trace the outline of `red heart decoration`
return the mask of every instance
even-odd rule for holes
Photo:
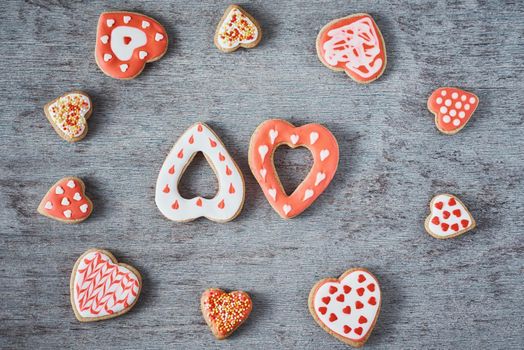
[[[312,315],[316,322],[326,331],[340,340],[352,346],[359,347],[365,343],[372,332],[380,311],[381,295],[380,287],[376,278],[368,271],[362,268],[355,268],[347,271],[337,279],[333,278],[324,279],[318,282],[312,289],[309,296],[309,308]],[[327,306],[323,301],[333,287],[339,288],[342,286],[348,286],[352,289],[344,298],[332,300]],[[354,304],[355,308],[351,308]]]
[[[435,124],[440,131],[446,134],[454,134],[461,130],[468,122],[476,109],[478,105],[479,101],[478,97],[472,93],[457,88],[443,87],[434,91],[429,98],[427,104],[429,109],[435,116]],[[449,206],[454,206],[450,202]]]
[[[237,329],[240,325],[246,321],[250,314],[252,309],[252,302],[248,294],[242,291],[235,291],[227,293],[220,289],[208,289],[202,294],[201,301],[201,309],[205,320],[211,329],[217,339],[223,339],[227,337]]]
[[[40,203],[37,210],[40,214],[65,223],[78,223],[88,218],[92,212],[93,206],[92,202],[85,194],[85,185],[82,180],[76,177],[66,177],[54,184],[46,194]]]

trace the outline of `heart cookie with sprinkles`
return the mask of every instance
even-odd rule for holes
[[[425,230],[432,236],[439,239],[445,239],[455,237],[465,233],[476,227],[476,223],[471,214],[466,207],[456,196],[449,194],[439,194],[432,199],[430,203],[430,214],[425,221]]]
[[[67,223],[78,223],[88,218],[93,210],[93,205],[91,201],[85,194],[85,185],[83,181],[76,177],[66,177],[54,184],[44,197],[38,207],[38,212],[43,215],[56,220]]]
[[[451,135],[460,131],[468,122],[477,108],[479,101],[478,97],[472,93],[457,88],[443,87],[434,91],[429,98],[427,104],[429,109],[435,116],[435,123],[438,129],[443,133]]]
[[[339,155],[338,143],[332,133],[326,128],[319,124],[309,124],[297,127],[283,120],[274,119],[264,122],[256,129],[251,138],[248,158],[251,171],[261,187],[268,201],[276,212],[283,218],[287,219],[297,216],[310,206],[327,187],[333,178],[338,167]],[[273,158],[275,150],[284,143],[292,148],[305,147],[309,149],[313,156],[314,163],[309,173],[289,197],[285,192],[275,169]]]
[[[354,268],[347,271],[337,279],[333,278],[324,279],[315,284],[309,295],[309,309],[316,322],[327,332],[343,342],[354,347],[361,347],[368,339],[376,323],[381,308],[381,290],[377,279],[368,271],[362,268]]]
[[[208,289],[202,294],[201,301],[201,309],[205,320],[211,329],[217,339],[223,339],[227,337],[246,321],[252,310],[252,302],[248,294],[242,291],[235,291],[227,293],[220,289]]]
[[[60,137],[70,142],[75,142],[84,138],[88,131],[87,119],[91,116],[93,108],[91,100],[86,93],[79,91],[74,91],[65,94],[48,103],[44,107],[44,111],[47,118]]]
[[[118,79],[131,79],[139,75],[144,68],[146,63],[152,62],[161,58],[167,50],[168,46],[168,37],[164,28],[160,23],[153,19],[138,13],[130,12],[106,12],[101,14],[98,24],[95,53],[96,61],[101,70],[108,76]]]
[[[226,10],[222,18],[217,27],[214,38],[214,42],[217,48],[224,52],[232,52],[241,47],[250,49],[249,48],[256,47],[262,38],[262,33],[261,28],[257,21],[248,13],[238,5],[230,5]]]
[[[129,311],[136,303],[140,294],[142,283],[141,274],[134,268],[126,264],[118,263],[115,257],[108,251],[99,249],[90,249],[80,256],[76,262],[73,269],[70,282],[70,294],[72,306],[77,319],[82,322],[89,322],[107,319],[119,316]]]

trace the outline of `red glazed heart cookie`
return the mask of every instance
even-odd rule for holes
[[[82,322],[89,322],[112,318],[128,312],[137,302],[142,287],[141,274],[134,268],[126,264],[118,263],[115,257],[108,251],[99,249],[89,249],[76,262],[72,272],[70,284],[71,302],[76,318]]]
[[[65,94],[48,103],[44,107],[44,111],[47,118],[59,136],[70,142],[75,142],[84,138],[88,130],[87,119],[91,116],[93,107],[91,100],[86,93],[79,91],[75,91]]]
[[[327,332],[343,342],[355,347],[360,347],[366,342],[374,327],[380,311],[381,301],[381,293],[378,281],[370,272],[362,268],[354,268],[347,271],[337,279],[329,278],[319,281],[312,289],[309,296],[309,309],[316,322]]]
[[[201,298],[201,309],[205,320],[211,329],[217,339],[223,339],[227,337],[237,329],[240,325],[246,321],[250,314],[252,309],[252,302],[248,294],[242,291],[235,291],[227,293],[220,289],[207,289],[203,294]]]
[[[108,76],[119,79],[132,79],[141,73],[144,68],[146,63],[155,61],[161,58],[167,50],[168,44],[168,39],[167,34],[163,26],[155,20],[151,18],[138,13],[130,12],[106,12],[101,14],[98,24],[95,53],[96,61],[101,70]]]
[[[222,18],[217,27],[214,38],[214,43],[218,49],[224,52],[232,52],[236,50],[240,47],[247,48],[252,48],[258,45],[258,44],[262,38],[262,33],[261,28],[257,21],[248,13],[238,5],[230,5],[226,10]]]
[[[243,177],[237,165],[218,137],[209,126],[203,123],[196,123],[187,130],[177,141],[165,160],[159,173],[156,186],[155,203],[164,216],[173,221],[182,222],[190,221],[202,217],[218,222],[226,222],[234,219],[241,211],[244,201],[245,190]],[[178,184],[186,168],[198,152],[202,152],[216,173],[219,185],[219,192],[211,199],[200,197],[187,199],[182,197],[178,190]]]
[[[430,203],[430,214],[426,219],[425,224],[425,228],[428,233],[435,238],[444,239],[455,237],[475,228],[476,224],[471,214],[463,203],[455,196],[448,194],[440,194],[435,196]]]
[[[257,128],[252,136],[249,149],[249,164],[252,172],[262,189],[267,199],[277,213],[283,218],[291,218],[298,215],[308,208],[327,187],[335,175],[339,159],[339,149],[336,139],[328,129],[318,124],[308,124],[297,128],[285,121],[276,119],[264,122]],[[314,163],[308,175],[289,197],[284,190],[274,167],[273,156],[276,149],[283,143],[293,148],[304,146],[309,149],[313,155]]]
[[[319,33],[316,42],[317,54],[322,63],[334,71],[343,71],[354,80],[360,83],[368,83],[373,81],[380,77],[385,69],[387,60],[385,47],[383,38],[379,29],[372,17],[364,12],[346,17],[334,20],[323,27]]]
[[[92,202],[85,194],[85,185],[82,180],[76,177],[66,177],[55,183],[43,198],[37,209],[39,213],[50,218],[67,223],[78,223],[88,218],[92,212],[93,206]]]
[[[468,122],[476,109],[478,105],[479,101],[478,97],[472,93],[456,88],[445,87],[435,90],[428,99],[428,108],[435,116],[435,123],[437,127],[442,133],[449,134],[454,134],[461,130]]]

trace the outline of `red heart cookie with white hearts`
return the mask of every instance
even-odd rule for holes
[[[65,94],[48,103],[44,107],[44,111],[47,118],[59,136],[70,142],[75,142],[84,138],[88,130],[87,119],[91,116],[93,108],[91,100],[87,94],[81,91],[74,91]]]
[[[337,141],[331,132],[321,124],[309,124],[297,127],[283,120],[274,119],[263,122],[255,131],[251,138],[249,150],[249,164],[252,172],[262,189],[267,199],[277,213],[285,219],[297,216],[310,206],[327,187],[333,178],[337,169],[339,158],[339,150]],[[290,196],[286,194],[274,167],[273,158],[275,150],[284,143],[292,148],[305,147],[309,149],[313,156],[314,164],[306,177]]]
[[[227,293],[220,289],[208,289],[202,294],[201,301],[201,309],[205,320],[211,329],[217,339],[223,339],[227,337],[237,329],[242,324],[246,321],[250,314],[252,309],[252,302],[248,294],[242,291],[235,291]]]
[[[82,180],[76,177],[67,177],[60,180],[51,187],[42,200],[37,209],[40,214],[65,223],[78,223],[88,218],[93,210],[93,205],[91,201],[85,194],[85,185]]]
[[[383,38],[379,29],[372,17],[368,14],[361,13],[334,20],[330,22],[322,28],[318,35],[316,42],[317,54],[322,63],[330,69],[336,71],[343,71],[354,80],[359,83],[369,83],[380,77],[385,69],[387,60],[386,55],[386,51]]]
[[[476,224],[471,214],[466,207],[457,197],[450,194],[439,194],[432,199],[430,203],[430,214],[425,221],[425,228],[428,233],[435,238],[444,239],[455,237],[475,228]]]
[[[461,130],[468,122],[476,109],[478,105],[479,101],[478,97],[472,93],[457,88],[443,87],[434,91],[429,98],[427,104],[429,109],[435,116],[435,123],[437,127],[442,133],[449,134],[454,134]]]
[[[260,26],[256,20],[246,11],[237,5],[230,5],[226,10],[217,27],[214,38],[214,42],[217,48],[224,52],[232,52],[241,47],[250,49],[249,48],[256,47],[262,38],[262,31]]]
[[[309,309],[316,322],[327,332],[343,342],[355,347],[361,347],[368,339],[374,327],[380,311],[381,303],[381,293],[378,281],[370,272],[362,268],[354,268],[347,271],[337,279],[333,278],[324,279],[315,284],[309,295]]]
[[[167,34],[163,26],[155,20],[142,14],[131,12],[105,12],[100,15],[98,24],[95,53],[96,61],[101,70],[108,76],[118,79],[131,79],[139,75],[144,68],[146,63],[152,62],[161,58],[167,50],[168,46],[168,39]]]
[[[108,251],[99,249],[90,249],[80,256],[74,266],[70,281],[70,296],[73,310],[77,319],[82,322],[89,322],[112,318],[128,312],[136,303],[140,294],[142,282],[140,273],[133,267],[122,263],[118,263],[115,257]]]

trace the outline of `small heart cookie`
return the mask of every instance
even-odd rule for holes
[[[443,87],[434,91],[429,98],[427,104],[428,108],[435,116],[435,123],[438,129],[443,133],[450,135],[454,134],[460,131],[468,122],[477,108],[479,101],[478,97],[472,93],[457,88]]]
[[[87,119],[91,116],[93,109],[91,99],[85,92],[79,91],[74,91],[65,94],[44,105],[44,111],[47,118],[59,136],[67,141],[72,142],[79,141],[85,137],[88,131]]]
[[[90,249],[80,256],[74,266],[70,281],[70,297],[73,310],[77,319],[82,322],[91,322],[116,317],[128,312],[136,303],[141,292],[142,282],[140,273],[133,267],[122,263],[118,263],[115,257],[108,251],[99,249]]]
[[[225,12],[217,27],[214,38],[214,42],[217,48],[224,52],[232,52],[236,50],[240,47],[247,48],[252,48],[258,45],[258,44],[262,38],[262,33],[261,28],[257,21],[248,13],[238,5],[230,5]]]
[[[76,177],[65,177],[53,185],[46,194],[40,203],[37,210],[40,214],[59,221],[67,223],[78,223],[83,221],[89,217],[93,209],[93,205],[91,201],[85,194],[85,185],[83,181]]]
[[[432,199],[430,203],[430,214],[425,221],[425,230],[432,236],[439,239],[445,239],[455,237],[467,232],[476,227],[476,223],[471,214],[466,207],[456,196],[449,194],[439,194]]]
[[[242,291],[235,291],[227,293],[220,289],[208,289],[202,294],[201,301],[201,309],[205,320],[211,329],[217,339],[223,339],[227,337],[237,329],[242,324],[247,320],[252,310],[252,302],[248,294]]]
[[[343,342],[355,347],[361,347],[368,339],[374,327],[380,312],[381,302],[381,290],[377,279],[368,271],[362,268],[354,268],[347,271],[337,279],[333,278],[324,279],[315,284],[309,295],[309,310],[316,322],[327,332]]]

